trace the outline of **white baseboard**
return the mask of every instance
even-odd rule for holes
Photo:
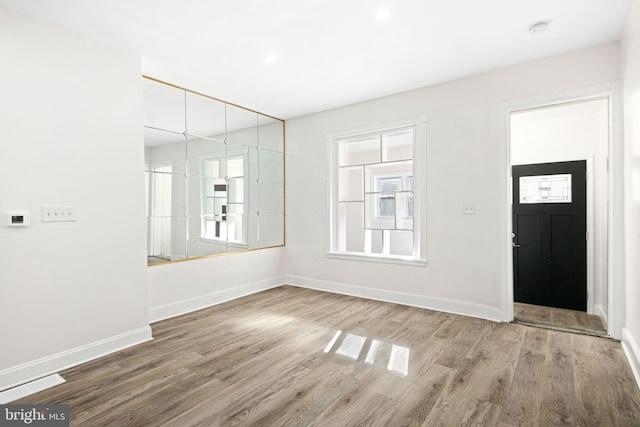
[[[151,308],[149,311],[149,318],[151,323],[199,310],[231,300],[283,285],[284,276],[279,276],[272,278],[258,281],[194,298],[162,306]]]
[[[72,349],[30,362],[0,371],[0,391],[25,383],[98,358],[152,339],[152,335],[150,325],[135,330]]]
[[[623,338],[621,342],[623,349],[631,367],[638,386],[640,389],[640,348],[637,342],[633,336],[628,329],[624,328],[623,327],[622,332]]]
[[[66,382],[59,374],[54,374],[11,388],[0,393],[0,405],[7,404],[55,386]]]
[[[503,313],[501,309],[472,303],[446,299],[429,297],[420,295],[377,289],[342,283],[325,281],[295,276],[285,275],[285,283],[295,286],[353,296],[417,307],[450,313],[474,317],[495,321],[502,321]]]
[[[594,306],[595,312],[595,314],[599,316],[602,321],[605,328],[607,328],[608,324],[608,319],[606,311],[605,311],[601,305],[596,305]]]

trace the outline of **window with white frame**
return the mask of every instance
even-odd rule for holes
[[[418,262],[425,262],[425,240],[423,219],[425,201],[426,129],[425,119],[416,121],[330,137],[331,226],[329,255],[341,257],[368,257],[379,259]]]

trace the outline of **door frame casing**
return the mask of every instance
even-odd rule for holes
[[[622,110],[622,85],[619,81],[607,84],[507,102],[500,104],[498,109],[500,132],[500,195],[500,266],[500,304],[503,321],[513,321],[513,257],[511,233],[512,229],[512,196],[510,138],[510,113],[572,102],[586,101],[599,98],[608,99],[609,131],[608,161],[607,228],[607,290],[608,294],[607,321],[608,335],[621,340],[625,314],[624,309],[625,292],[624,281],[624,172]]]

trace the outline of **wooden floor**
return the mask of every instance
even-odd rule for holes
[[[572,331],[599,336],[607,336],[607,331],[600,317],[595,315],[590,315],[584,312],[551,307],[532,305],[520,303],[514,303],[514,317],[517,322],[525,324],[547,327],[563,330]]]
[[[284,286],[153,325],[154,340],[60,373],[68,382],[24,399],[20,403],[70,403],[72,426],[208,426],[231,425],[248,426],[341,426],[364,425],[389,426],[550,426],[554,425],[615,426],[640,425],[640,392],[618,341],[505,323],[498,323],[387,303]]]

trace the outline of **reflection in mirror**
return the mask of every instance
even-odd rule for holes
[[[187,157],[186,146],[186,137],[182,134],[178,134],[168,131],[149,128],[145,128],[145,171],[152,171],[157,165],[172,165],[168,173],[184,175],[187,169],[186,161]]]
[[[280,183],[284,183],[284,153],[261,149],[259,157],[259,172],[261,181]]]
[[[185,119],[185,91],[179,90],[169,85],[163,84],[149,79],[145,79],[144,84],[144,118],[145,128],[153,128],[180,133],[181,134],[186,130]]]
[[[196,137],[201,137],[217,139],[224,141],[225,129],[225,104],[215,100],[199,95],[190,92],[186,92],[186,130],[189,135]]]
[[[284,245],[284,214],[276,214],[260,213],[259,218],[259,247],[271,247]]]
[[[254,147],[258,147],[258,113],[253,112],[242,108],[227,104],[226,107],[226,141],[231,143]]]
[[[283,245],[284,241],[284,125],[283,121],[206,96],[145,77],[145,150],[146,204],[148,228],[148,263],[153,264]]]
[[[180,231],[186,229],[186,219],[183,215],[179,217],[148,217],[148,227],[149,239],[148,243],[149,249],[148,262],[153,264],[177,260],[183,260],[187,258],[186,235]]]
[[[260,214],[284,214],[284,184],[280,183],[262,182],[260,188]]]
[[[258,136],[260,148],[277,152],[284,153],[284,128],[281,121],[264,115],[258,115]]]

